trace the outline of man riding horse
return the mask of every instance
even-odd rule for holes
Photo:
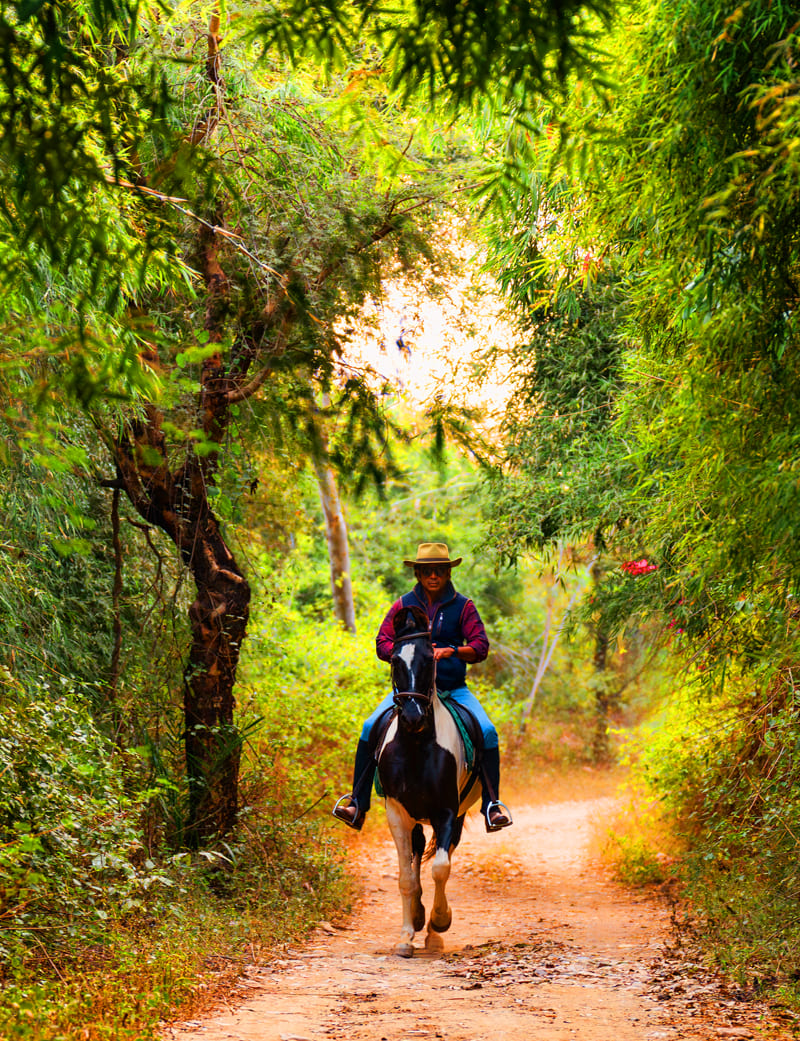
[[[513,821],[499,800],[499,743],[496,729],[483,708],[465,684],[466,665],[483,661],[487,656],[489,645],[484,626],[473,602],[455,590],[451,580],[451,569],[463,562],[461,557],[450,559],[447,545],[440,543],[421,543],[415,560],[404,560],[406,566],[413,567],[417,583],[411,591],[392,604],[380,627],[376,640],[377,655],[382,661],[391,662],[394,646],[394,617],[401,608],[415,606],[424,610],[429,620],[436,667],[436,687],[475,717],[482,734],[481,770],[483,784],[482,809],[487,831],[495,831],[509,826]],[[338,800],[333,811],[334,816],[356,830],[361,830],[369,805],[375,770],[374,745],[371,739],[374,725],[393,704],[394,696],[391,692],[364,723],[356,752],[352,793]]]

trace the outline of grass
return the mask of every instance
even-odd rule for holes
[[[750,857],[737,859],[735,863],[717,864],[693,857],[683,865],[684,891],[695,910],[695,931],[715,964],[735,980],[739,986],[753,994],[774,996],[795,1013],[800,1012],[800,972],[797,967],[800,948],[800,913],[797,900],[797,886],[784,877],[786,867],[777,871],[762,850],[754,850]],[[789,872],[796,873],[792,864]]]
[[[657,800],[637,786],[624,767],[619,767],[613,773],[617,780],[618,807],[608,819],[598,823],[594,841],[595,850],[621,883],[631,886],[644,886],[661,884],[675,877],[680,855],[680,844],[669,821]]]
[[[280,852],[270,842],[271,863],[265,864],[262,855],[244,847],[232,872],[225,876],[198,874],[171,904],[158,907],[150,917],[112,927],[101,942],[83,946],[64,944],[60,955],[32,946],[19,963],[14,977],[4,981],[0,1003],[0,1041],[152,1041],[159,1036],[164,1019],[194,1017],[209,1008],[246,966],[266,959],[281,945],[298,940],[321,920],[333,917],[349,904],[349,888],[334,844],[320,828],[309,825],[301,846]]]
[[[125,931],[93,962],[89,954],[82,968],[60,969],[52,964],[50,977],[44,976],[45,966],[31,967],[28,976],[4,987],[0,1015],[0,1037],[5,1041],[106,1041],[143,1041],[158,1038],[164,1018],[190,1018],[208,1009],[248,964],[260,962],[281,943],[297,939],[318,922],[326,910],[315,905],[304,921],[277,921],[271,914],[268,920],[255,914],[237,921],[224,909],[200,909],[154,934],[141,931]]]
[[[752,998],[772,999],[795,1014],[800,1013],[800,973],[797,966],[800,947],[800,913],[797,901],[797,867],[780,861],[765,848],[753,848],[748,855],[718,859],[707,852],[709,846],[679,834],[680,822],[671,819],[660,801],[630,779],[622,786],[619,809],[607,820],[599,824],[594,841],[595,850],[621,883],[636,887],[669,885],[669,899],[676,901],[674,922],[683,942],[694,944],[707,964],[715,966]]]

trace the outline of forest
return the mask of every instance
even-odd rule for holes
[[[332,802],[348,787],[355,737],[388,685],[373,639],[389,604],[409,587],[403,560],[423,541],[442,541],[465,560],[458,579],[482,610],[494,651],[470,681],[499,727],[505,770],[521,784],[543,772],[627,767],[639,824],[611,838],[617,873],[631,883],[676,882],[710,959],[755,992],[800,1007],[800,697],[793,684],[800,639],[800,104],[798,8],[782,0],[531,0],[400,0],[159,3],[155,0],[4,0],[0,6],[0,225],[0,568],[0,1038],[144,1039],[196,993],[209,964],[233,972],[237,955],[301,936],[353,897]]]

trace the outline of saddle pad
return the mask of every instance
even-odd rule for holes
[[[465,758],[468,770],[472,771],[475,765],[475,745],[464,723],[463,719],[455,702],[450,698],[449,691],[443,691],[439,690],[437,693],[440,701],[449,712],[458,729],[464,744],[465,754]]]

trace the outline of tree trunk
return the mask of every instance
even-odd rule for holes
[[[161,412],[153,404],[146,408],[144,417],[132,422],[114,446],[120,483],[140,515],[163,530],[172,539],[193,576],[197,595],[189,610],[191,645],[184,677],[185,750],[189,795],[186,842],[194,846],[231,831],[237,817],[240,738],[234,723],[234,684],[249,612],[250,588],[227,545],[209,505],[208,491],[215,483],[220,451],[230,423],[232,395],[241,392],[241,382],[247,375],[251,354],[246,347],[226,366],[221,346],[231,323],[230,284],[221,263],[220,242],[224,240],[224,213],[220,198],[210,199],[207,218],[199,223],[197,243],[199,265],[206,289],[204,328],[208,344],[220,347],[202,361],[196,423],[206,440],[201,453],[189,447],[182,466],[172,470]],[[223,85],[220,73],[220,16],[215,10],[210,17],[206,71],[214,99],[203,122],[202,140],[213,136],[222,109]]]
[[[194,548],[188,563],[196,584],[197,596],[190,608],[191,646],[184,678],[185,748],[189,790],[188,839],[190,844],[201,843],[214,835],[224,835],[233,828],[238,810],[238,781],[240,757],[240,738],[234,722],[235,699],[233,694],[240,651],[245,634],[249,610],[250,588],[226,545],[216,520],[208,510],[194,530]]]
[[[148,522],[162,529],[177,547],[196,584],[196,597],[189,611],[191,645],[184,678],[185,746],[189,793],[189,811],[186,826],[186,841],[193,846],[229,832],[235,821],[238,808],[238,777],[240,741],[234,722],[234,685],[241,646],[245,635],[251,590],[228,546],[207,501],[209,483],[208,457],[200,458],[191,449],[183,465],[175,471],[169,469],[160,413],[151,405],[144,420],[132,423],[114,447],[119,476],[116,485],[125,491],[136,510]]]
[[[607,670],[607,657],[609,642],[607,635],[598,627],[595,634],[595,647],[593,659],[594,669],[595,711],[595,729],[593,745],[593,759],[599,763],[609,762],[611,756],[609,728],[612,705]]]
[[[350,566],[347,526],[333,470],[319,459],[315,459],[314,465],[318,483],[320,498],[326,522],[326,534],[330,565],[331,586],[335,616],[349,632],[356,632],[354,602]]]
[[[335,475],[328,463],[329,442],[323,415],[315,429],[319,442],[311,452],[326,526],[326,539],[329,559],[331,590],[335,617],[349,632],[356,632],[354,602],[351,576],[347,525]],[[322,395],[323,409],[330,406],[330,395],[325,391]]]
[[[613,707],[612,680],[608,673],[608,659],[609,639],[602,618],[598,617],[595,624],[593,664],[594,668],[593,685],[595,697],[595,729],[593,741],[593,760],[598,763],[606,763],[612,758],[609,738],[609,728],[611,713]],[[595,591],[599,588],[603,575],[598,553],[591,567],[590,571]]]

